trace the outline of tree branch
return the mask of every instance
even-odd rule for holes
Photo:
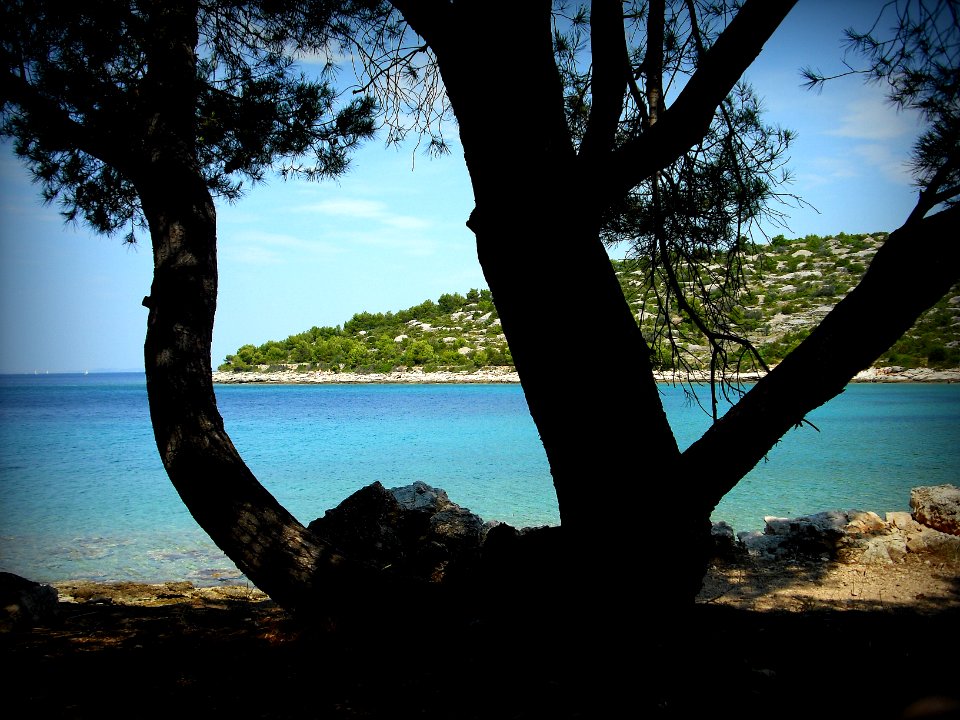
[[[908,221],[921,219],[928,212],[940,203],[945,202],[956,196],[960,190],[957,186],[941,187],[960,164],[960,155],[955,152],[949,155],[921,192],[918,202]]]
[[[88,126],[76,122],[55,102],[44,96],[22,77],[8,73],[3,76],[0,91],[5,101],[12,102],[35,119],[30,125],[42,139],[43,143],[52,149],[79,150],[87,153],[105,163],[121,169],[127,166],[122,156],[114,150],[124,145],[105,135],[101,136],[91,131]]]
[[[451,21],[454,10],[451,4],[440,0],[390,0],[390,4],[400,13],[414,31],[425,40],[435,53],[440,54],[445,39],[451,39],[454,34],[445,31]]]
[[[589,163],[613,149],[618,124],[623,108],[623,99],[629,76],[629,60],[623,21],[622,4],[617,0],[595,0],[592,4],[590,26],[593,63],[592,88],[592,104],[587,126],[580,148],[580,157],[586,159]]]
[[[661,116],[649,131],[627,143],[618,150],[612,163],[610,181],[620,193],[625,192],[678,158],[706,134],[717,108],[761,51],[764,43],[768,40],[795,4],[797,0],[748,0],[706,54],[705,58],[673,104]]]
[[[960,205],[921,220],[911,220],[890,235],[873,260],[861,283],[842,300],[798,347],[751,390],[682,455],[678,476],[702,478],[715,505],[791,428],[798,425],[807,414],[839,394],[859,371],[868,367],[916,322],[920,315],[943,297],[960,278],[960,247],[955,240],[955,230],[960,222]]]
[[[654,0],[650,5],[647,22],[647,48],[643,63],[643,67],[647,78],[646,86],[647,90],[647,123],[650,128],[656,124],[665,105],[663,93],[663,51],[665,12],[663,0]]]

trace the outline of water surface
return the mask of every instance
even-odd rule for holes
[[[150,427],[144,379],[140,374],[0,376],[0,568],[42,581],[79,578],[157,581],[187,579],[200,585],[238,579],[238,572],[198,527],[163,472]],[[251,469],[280,502],[305,524],[371,481],[394,487],[420,480],[445,489],[452,500],[484,517],[524,527],[560,522],[546,459],[519,385],[222,385],[217,387],[218,402],[229,433]],[[718,506],[713,519],[728,521],[737,531],[762,529],[764,515],[794,516],[830,509],[907,510],[911,486],[956,483],[960,459],[960,385],[850,385],[843,394],[809,416],[821,432],[806,427],[791,432]],[[708,425],[708,419],[676,386],[661,386],[667,413],[682,448],[690,445]],[[683,488],[679,487],[673,512],[683,512]]]

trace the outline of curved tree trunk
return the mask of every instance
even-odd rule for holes
[[[150,294],[143,303],[149,310],[144,355],[148,397],[155,438],[164,467],[189,511],[212,539],[252,582],[283,606],[299,609],[352,603],[358,588],[380,582],[383,576],[348,560],[312,535],[257,480],[244,463],[226,432],[216,404],[211,368],[211,345],[217,294],[216,215],[214,205],[196,159],[195,97],[185,90],[196,81],[196,3],[176,2],[153,5],[153,26],[157,29],[148,59],[149,73],[142,92],[152,108],[143,123],[143,155],[126,170],[135,182],[153,245],[154,276]]]
[[[591,4],[591,40],[593,44],[593,102],[587,129],[578,153],[567,122],[562,83],[554,57],[550,2],[532,2],[512,6],[497,35],[506,52],[489,53],[489,6],[392,0],[434,52],[456,117],[477,204],[469,222],[477,237],[478,256],[495,300],[533,418],[545,447],[559,501],[565,548],[574,583],[588,577],[598,610],[606,595],[626,607],[637,598],[624,584],[637,553],[638,532],[630,514],[644,513],[643,537],[670,538],[670,553],[654,552],[644,559],[662,591],[650,601],[652,612],[691,604],[702,582],[709,541],[712,496],[683,465],[652,374],[649,353],[599,238],[603,213],[633,187],[699,142],[723,100],[796,1],[751,1],[744,5],[674,104],[649,131],[618,149],[613,145],[627,83],[627,58],[621,5],[605,0]],[[564,343],[571,327],[586,346],[582,356],[603,359],[587,382],[572,382],[554,349]],[[571,300],[561,315],[551,312],[550,298],[560,290]],[[596,505],[612,501],[622,513],[612,518]],[[598,502],[596,487],[607,491]],[[566,347],[563,357],[577,357]]]
[[[246,466],[225,431],[215,400],[210,360],[217,283],[214,206],[201,178],[188,171],[177,173],[169,171],[152,175],[154,188],[140,190],[152,237],[155,267],[150,296],[143,301],[150,310],[144,352],[148,397],[155,438],[165,469],[189,511],[213,540],[258,587],[286,606],[302,605],[314,588],[320,571],[340,566],[343,559],[311,538],[305,527],[284,509],[261,485]]]
[[[691,605],[704,575],[711,512],[717,500],[804,414],[838,392],[856,371],[880,354],[937,296],[954,271],[922,291],[893,324],[865,322],[876,311],[869,305],[895,286],[897,262],[916,259],[905,248],[920,235],[919,226],[891,237],[890,250],[879,253],[860,293],[852,293],[795,357],[748,394],[702,441],[681,455],[668,423],[650,367],[649,353],[599,238],[603,199],[597,190],[611,187],[596,156],[585,162],[574,152],[563,109],[563,95],[551,48],[549,3],[523,3],[513,7],[502,37],[510,52],[487,54],[486,6],[397,2],[417,29],[418,10],[437,14],[421,31],[435,52],[457,117],[477,203],[469,223],[477,237],[478,256],[497,305],[532,415],[549,459],[562,519],[562,579],[549,603],[550,611],[596,650],[619,644],[635,649],[644,631],[654,628],[653,640],[680,633],[673,610]],[[159,86],[156,122],[149,123],[148,144],[155,150],[136,183],[153,242],[155,273],[150,296],[145,361],[151,416],[159,452],[170,478],[197,522],[254,583],[286,607],[301,609],[378,597],[375,589],[397,589],[397,579],[351,561],[311,535],[251,474],[229,439],[216,406],[210,355],[217,289],[215,210],[192,151],[193,110],[162,89],[193,82],[192,45],[160,39],[150,66]],[[587,380],[578,380],[564,360],[577,355],[565,346],[571,327],[584,344],[583,360],[602,358]],[[638,567],[658,585],[656,593],[635,589]],[[572,300],[561,314],[550,301],[560,292]],[[616,673],[619,657],[597,666]],[[928,227],[956,221],[954,210]],[[511,107],[513,123],[503,124],[503,107]],[[741,446],[745,430],[761,436]],[[171,136],[185,146],[171,149]],[[790,389],[807,372],[811,378]],[[182,27],[170,37],[184,38]]]

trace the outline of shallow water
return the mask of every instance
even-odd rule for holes
[[[196,526],[164,473],[153,441],[142,374],[101,375],[0,376],[0,568],[46,582],[68,578],[162,580],[187,579],[201,585],[240,579],[238,571]],[[390,488],[420,480],[445,489],[452,500],[484,517],[522,526],[558,523],[559,517],[546,460],[519,385],[222,385],[217,387],[218,403],[234,442],[260,481],[303,522],[308,522],[358,489],[377,480]],[[828,509],[907,510],[911,486],[956,483],[960,461],[960,385],[850,385],[843,394],[809,416],[821,432],[806,427],[791,432],[718,506],[713,520],[727,520],[737,531],[762,529],[764,515],[795,516]],[[682,448],[690,444],[708,426],[708,418],[674,386],[661,386],[667,413]]]

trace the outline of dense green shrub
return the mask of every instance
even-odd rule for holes
[[[446,293],[402,311],[380,313],[358,312],[340,327],[315,327],[281,341],[243,345],[220,366],[221,370],[248,371],[267,366],[296,366],[299,371],[316,370],[387,373],[401,367],[469,370],[489,366],[512,366],[513,360],[500,328],[495,304],[489,290],[472,289],[464,293]],[[837,303],[866,270],[870,260],[861,256],[834,257],[833,252],[850,253],[874,249],[886,234],[856,235],[841,233],[832,239],[813,235],[792,241],[779,234],[766,245],[744,244],[743,274],[749,284],[735,301],[712,291],[713,300],[726,310],[734,329],[752,338],[769,365],[778,362],[808,334],[810,327],[793,328],[788,332],[771,320],[777,312],[802,318],[807,308]],[[911,367],[960,367],[960,348],[948,345],[960,341],[960,308],[943,300],[927,313],[878,363]],[[645,340],[654,347],[666,340],[653,334],[654,327],[662,324],[649,274],[647,259],[612,260],[635,318],[641,325]],[[668,311],[683,345],[707,345],[705,338],[686,313],[680,313],[674,300]],[[680,272],[680,281],[714,285],[727,260],[725,255],[704,256],[707,266],[700,277],[685,269]],[[824,273],[819,280],[785,280],[778,276],[795,271],[808,263]],[[582,364],[584,358],[567,358],[565,348],[580,347],[583,342],[558,342],[557,361]],[[662,346],[658,361],[665,370],[673,366],[668,346]],[[564,302],[578,302],[575,294],[564,297],[558,287],[557,312],[562,312]],[[800,249],[808,249],[817,255],[792,257]],[[694,307],[702,312],[699,298],[689,298]],[[795,292],[785,294],[780,288],[794,284]]]

